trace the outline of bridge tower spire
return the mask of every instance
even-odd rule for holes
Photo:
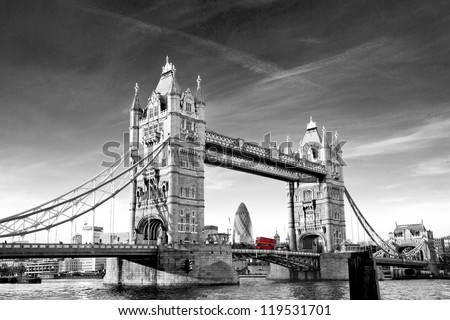
[[[135,88],[135,93],[133,101],[130,110],[130,128],[129,126],[130,133],[129,137],[130,155],[130,165],[132,165],[138,161],[139,143],[139,119],[142,114],[142,110],[140,104],[138,92],[139,92],[139,87],[137,82]],[[136,194],[137,182],[135,179],[131,184],[130,189],[130,216],[129,239],[133,239],[134,231],[135,227],[134,223],[136,210],[136,200],[134,196]],[[135,176],[137,172],[137,167],[133,171],[132,176]]]
[[[139,134],[138,134],[144,155],[148,154],[168,140],[168,146],[162,150],[152,164],[150,169],[137,179],[136,191],[132,196],[131,203],[136,202],[136,213],[133,219],[135,233],[135,242],[140,243],[146,243],[155,242],[159,244],[192,243],[203,243],[202,234],[204,223],[204,166],[205,124],[205,105],[200,86],[200,78],[197,79],[197,92],[194,97],[189,88],[183,91],[177,80],[175,65],[166,57],[158,83],[141,114],[138,120]]]

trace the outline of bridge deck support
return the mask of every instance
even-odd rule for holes
[[[294,270],[275,264],[271,263],[269,272],[266,275],[266,279],[271,280],[284,280],[299,281],[320,280],[320,270],[312,270],[306,271],[298,270]]]
[[[349,280],[348,258],[350,257],[350,253],[324,253],[320,255],[319,266],[320,266],[319,270],[311,270],[307,271],[290,269],[291,268],[280,266],[281,265],[270,264],[270,270],[267,275],[266,278],[270,280],[290,280],[297,281],[320,280]]]
[[[171,248],[160,246],[157,257],[152,260],[121,260],[113,258],[107,260],[107,271],[103,283],[110,284],[135,285],[175,286],[180,285],[205,285],[228,284],[239,284],[239,279],[237,274],[231,265],[232,259],[231,250],[230,246],[218,245],[176,245],[175,248]]]

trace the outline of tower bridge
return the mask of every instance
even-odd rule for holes
[[[130,150],[112,165],[93,178],[63,195],[36,207],[0,220],[0,238],[24,235],[54,228],[61,224],[70,223],[109,201],[113,201],[117,194],[128,188],[130,193],[129,220],[129,247],[69,247],[21,248],[23,254],[41,249],[43,253],[75,256],[86,254],[110,255],[117,258],[108,260],[107,283],[123,282],[133,284],[169,284],[173,282],[204,283],[236,283],[237,279],[231,264],[232,255],[252,255],[294,269],[323,270],[335,264],[334,258],[318,260],[318,254],[306,254],[313,251],[332,254],[346,238],[346,224],[344,210],[344,195],[348,199],[353,211],[367,234],[380,247],[385,259],[400,258],[413,261],[418,253],[425,257],[423,247],[400,255],[392,244],[383,240],[370,225],[359,210],[344,185],[340,143],[337,133],[328,132],[324,127],[320,131],[311,117],[296,151],[289,140],[279,148],[273,145],[265,148],[238,138],[229,137],[206,128],[206,103],[203,97],[200,76],[197,77],[197,86],[194,93],[189,88],[183,91],[177,80],[175,65],[167,58],[158,83],[145,105],[141,106],[137,83],[130,111]],[[286,182],[287,206],[286,217],[289,235],[289,253],[237,252],[226,246],[220,247],[205,246],[203,233],[205,214],[205,199],[204,194],[205,164],[222,167]],[[149,243],[157,243],[158,263],[150,268],[143,257],[155,254],[154,248],[141,247]],[[0,246],[0,254],[10,252],[20,248]],[[193,261],[192,271],[184,265],[185,261]],[[129,156],[132,166],[123,166]],[[127,250],[134,260],[127,258]]]

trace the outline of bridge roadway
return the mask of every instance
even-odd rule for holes
[[[383,258],[375,258],[375,262],[377,265],[384,266],[404,267],[405,268],[425,268],[428,266],[428,262],[426,261],[407,260],[405,259],[384,258]]]
[[[10,244],[2,243],[0,246],[0,259],[12,259],[49,258],[67,258],[90,257],[118,257],[127,259],[135,259],[155,257],[157,256],[158,249],[156,245],[141,245],[119,244],[34,244],[20,244],[16,243]]]
[[[144,259],[155,258],[158,253],[158,249],[157,245],[149,244],[140,244],[136,245],[128,244],[46,244],[38,243],[34,244],[26,243],[0,243],[0,259],[20,259],[43,258],[71,258],[94,257],[116,257],[133,260],[134,259]],[[252,258],[269,262],[293,269],[302,270],[318,270],[320,267],[320,254],[308,252],[297,252],[274,250],[240,249],[232,249],[233,257],[237,259]],[[384,258],[375,258],[376,265],[401,267],[408,268],[425,268],[429,265],[427,261],[419,261]]]

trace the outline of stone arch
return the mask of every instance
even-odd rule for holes
[[[140,239],[146,241],[156,241],[161,240],[165,243],[167,243],[167,227],[161,219],[149,216],[144,216],[139,222],[137,226],[137,232],[140,236]]]
[[[308,232],[300,235],[299,242],[299,246],[300,250],[304,251],[317,252],[319,253],[326,252],[326,240],[322,233],[315,231],[311,231],[313,232]]]

